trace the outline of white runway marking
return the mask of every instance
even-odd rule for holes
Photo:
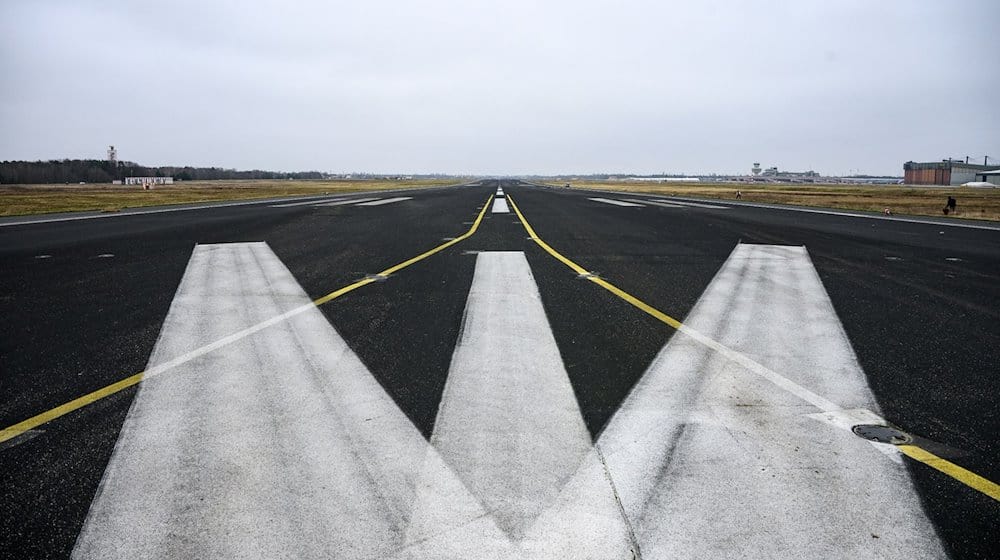
[[[369,197],[365,198],[360,198],[340,200],[318,204],[314,206],[336,206],[357,204],[366,202],[371,201],[377,201],[381,199],[374,197]]]
[[[730,207],[726,206],[715,205],[682,201],[678,201],[671,199],[624,199],[628,201],[648,205],[653,205],[671,208],[696,207],[710,209],[730,209]]]
[[[602,203],[619,206],[626,207],[641,207],[644,205],[619,200],[603,198],[589,198],[589,200]]]
[[[670,208],[684,208],[685,206],[679,203],[675,203],[656,201],[645,199],[625,199],[626,201],[638,203],[643,204],[650,204]]]
[[[412,199],[412,197],[395,197],[391,198],[358,204],[358,206],[376,206],[395,203]]]
[[[710,209],[729,209],[731,207],[712,204],[701,203],[674,199],[647,199],[645,202],[655,204],[663,204],[678,205]]]
[[[803,247],[739,245],[700,299],[682,329],[662,351],[604,430],[598,442],[645,557],[738,558],[946,558],[904,467],[887,460],[877,449],[849,431],[854,422],[882,422],[866,379],[812,263]],[[843,429],[831,429],[817,419]]]
[[[507,202],[505,198],[495,198],[492,206],[491,213],[496,214],[509,213],[509,207]]]
[[[147,380],[140,387],[73,553],[73,558],[214,557],[489,558],[632,558],[637,542],[644,557],[793,557],[908,558],[945,557],[904,469],[848,430],[858,422],[883,422],[838,319],[804,247],[738,245],[679,331],[669,342],[592,445],[523,252],[479,252],[461,329],[430,445],[393,402],[264,243],[196,246],[152,355]]]
[[[446,488],[455,481],[439,479],[440,471],[420,484],[425,490],[414,511],[411,539],[421,542],[422,557],[597,558],[630,558],[628,531],[585,426],[525,256],[520,252],[482,252],[477,255],[475,274],[466,307],[464,327],[454,353],[431,442],[444,461],[472,494],[457,500]],[[442,532],[441,512],[451,512],[445,526],[455,530]]]
[[[203,343],[281,316],[266,332],[246,336],[197,359],[186,358],[169,373],[142,383],[73,553],[73,558],[386,558],[403,545],[417,476],[429,445],[334,330],[270,249],[263,243],[196,246],[149,362],[151,371],[172,363]]]
[[[316,205],[324,203],[331,202],[344,199],[341,197],[334,197],[332,198],[327,198],[315,199],[304,201],[280,204],[273,204],[269,207],[276,208],[283,208],[310,205]]]

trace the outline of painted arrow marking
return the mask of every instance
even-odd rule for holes
[[[456,496],[446,490],[452,479],[439,480],[440,468],[425,476],[411,522],[410,540],[420,545],[409,552],[428,558],[508,557],[556,558],[560,557],[631,558],[629,533],[593,447],[549,325],[528,263],[522,252],[479,252],[474,277],[466,306],[463,329],[455,351],[431,440],[434,450],[468,489],[464,505],[456,505]]]
[[[265,243],[196,246],[148,364],[151,369],[216,339],[304,306],[311,308],[176,367],[143,383],[124,424],[118,442],[73,553],[73,558],[385,558],[403,545],[417,474],[427,455],[427,442],[353,353]]]
[[[667,344],[605,428],[598,442],[645,558],[946,558],[904,467],[891,461],[847,429],[837,430],[816,421],[817,415],[840,419],[876,417],[877,405],[842,327],[804,247],[738,245],[702,296],[681,331]],[[769,369],[763,373],[703,343],[706,337],[732,354],[745,356]]]
[[[142,384],[72,556],[77,558],[292,557],[423,558],[843,557],[920,558],[945,556],[904,469],[849,432],[832,428],[877,409],[844,332],[804,248],[740,245],[719,272],[680,331],[661,352],[592,446],[523,253],[479,253],[466,313],[431,442],[426,442],[317,309],[312,309],[189,362]],[[308,298],[266,244],[197,246],[150,360],[151,368],[167,363],[201,343],[309,304]],[[788,376],[782,383],[749,365],[757,362]],[[704,338],[751,361],[716,353]]]

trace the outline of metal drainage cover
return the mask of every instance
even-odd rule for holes
[[[852,431],[857,435],[865,439],[876,442],[896,445],[900,445],[909,443],[913,440],[911,436],[897,429],[881,425],[866,425],[862,424],[853,426]]]

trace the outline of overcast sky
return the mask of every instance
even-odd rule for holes
[[[219,166],[244,169],[497,174],[595,172],[746,173],[754,161],[788,170],[814,169],[825,174],[902,174],[903,161],[990,155],[1000,164],[1000,3],[995,0],[794,1],[469,1],[194,1],[4,0],[0,2],[0,159],[104,158],[108,143],[117,145],[121,159],[149,165]]]

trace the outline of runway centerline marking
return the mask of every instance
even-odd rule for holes
[[[509,213],[509,207],[505,198],[495,198],[492,207],[491,214],[504,214]]]
[[[520,220],[530,238],[546,252],[589,281],[598,285],[635,307],[721,355],[768,380],[780,388],[799,397],[824,412],[833,413],[843,412],[843,408],[745,355],[730,348],[705,335],[635,297],[600,277],[594,275],[570,259],[561,254],[541,239],[528,222],[513,199],[508,196],[509,203]],[[909,457],[934,468],[950,476],[954,479],[1000,502],[1000,486],[955,464],[931,454],[909,453],[904,450],[899,450]],[[912,445],[916,449],[923,449]]]
[[[40,426],[139,383],[146,377],[157,374],[210,352],[306,311],[313,307],[325,304],[364,286],[376,282],[371,276],[336,290],[300,307],[203,346],[173,360],[164,363],[151,370],[143,371],[77,398],[0,430],[0,444]],[[384,270],[377,276],[389,276],[448,248],[466,239],[475,233],[480,225],[492,199],[492,194],[484,204],[470,228],[463,234],[418,255]]]

